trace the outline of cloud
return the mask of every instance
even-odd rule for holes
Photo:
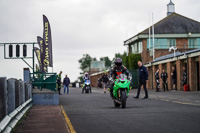
[[[78,60],[86,53],[90,54],[93,57],[99,58],[103,56],[108,56],[113,59],[115,53],[122,53],[127,50],[123,45],[123,41],[135,35],[149,26],[149,14],[154,13],[155,22],[160,20],[165,17],[166,17],[168,0],[153,0],[149,1],[121,0],[17,0],[1,0],[0,5],[0,19],[1,17],[0,26],[1,31],[0,34],[0,42],[37,42],[37,35],[42,37],[43,31],[42,13],[46,15],[50,21],[52,33],[54,66],[53,71],[58,72],[62,69],[64,74],[67,73],[73,82],[78,77],[80,72]],[[11,60],[4,60],[3,55],[3,47],[0,47],[0,63],[1,61],[0,70],[1,70],[0,75],[17,78],[23,78],[23,67],[27,67],[26,64],[21,61]],[[176,12],[196,20],[199,21],[200,17],[198,14],[200,11],[199,4],[200,6],[200,1],[196,0],[173,0],[176,7]]]

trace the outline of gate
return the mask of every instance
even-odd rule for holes
[[[137,69],[133,70],[128,71],[132,74],[132,84],[131,85],[133,89],[134,89],[138,88],[139,80],[139,70]]]

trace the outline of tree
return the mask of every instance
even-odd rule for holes
[[[111,65],[112,61],[108,58],[110,57],[105,56],[107,57],[102,57],[101,56],[100,61],[105,61],[105,67],[107,68],[111,67]]]
[[[127,67],[127,68],[131,70],[138,69],[137,61],[138,63],[138,61],[142,61],[141,55],[139,54],[131,54],[127,56],[127,53],[125,52],[122,54],[119,53],[115,54],[115,58],[118,57],[120,57],[123,61],[123,65]]]
[[[91,61],[93,60],[91,56],[88,54],[83,54],[83,57],[77,61],[80,63],[80,69],[83,71],[87,68],[89,67],[90,69]]]
[[[139,54],[131,54],[128,56],[129,68],[129,69],[134,70],[134,69],[138,69],[138,63],[137,65],[138,61],[142,61],[141,55]]]

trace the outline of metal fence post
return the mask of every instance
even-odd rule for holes
[[[17,108],[20,104],[20,82],[21,81],[17,80],[15,82],[15,108]]]
[[[8,79],[8,114],[15,110],[15,79]]]
[[[21,103],[19,104],[23,104],[25,101],[25,92],[24,85],[24,81],[21,81],[20,84],[20,91]]]
[[[0,77],[0,121],[8,114],[7,109],[7,82],[6,77]]]

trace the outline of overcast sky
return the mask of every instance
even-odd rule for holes
[[[82,57],[82,55],[87,53],[98,59],[103,56],[108,56],[113,59],[115,53],[122,53],[127,49],[123,45],[123,41],[131,37],[140,32],[149,26],[149,14],[154,12],[155,22],[166,17],[167,9],[167,5],[170,0],[144,0],[146,1],[138,0],[0,0],[0,42],[37,42],[37,36],[43,36],[43,25],[42,14],[45,14],[49,20],[51,26],[53,47],[53,60],[54,66],[53,71],[58,73],[61,69],[63,72],[63,76],[67,73],[73,82],[78,77],[80,72],[78,60]],[[9,78],[19,78],[23,79],[23,68],[28,66],[21,60],[5,60],[3,55],[4,55],[3,47],[0,45],[0,77],[5,76]],[[175,4],[175,11],[178,13],[190,18],[200,21],[200,0],[172,0]],[[28,63],[32,63],[30,59]]]

